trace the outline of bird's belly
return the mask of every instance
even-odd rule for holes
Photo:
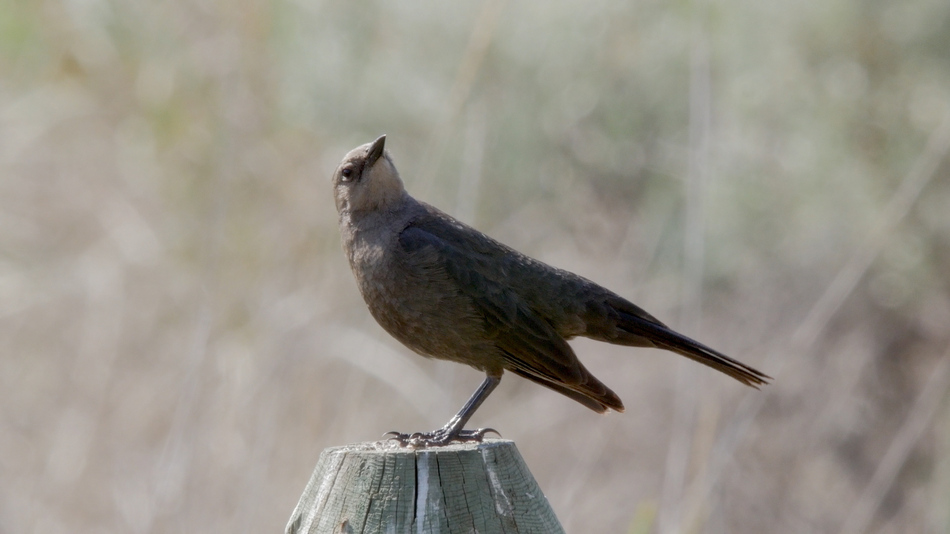
[[[480,370],[495,369],[493,356],[496,350],[485,330],[484,319],[474,310],[470,300],[458,293],[457,288],[418,276],[395,276],[392,271],[382,280],[361,280],[360,289],[372,315],[385,330],[409,348],[423,356],[468,364]]]

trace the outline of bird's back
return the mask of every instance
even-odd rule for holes
[[[525,306],[540,319],[549,323],[562,338],[569,339],[579,335],[610,342],[614,336],[608,327],[617,318],[612,307],[619,306],[642,319],[662,325],[659,320],[613,292],[583,277],[529,257],[458,221],[434,207],[421,203],[425,208],[424,213],[412,220],[402,234],[400,239],[405,243],[411,243],[413,238],[407,238],[407,230],[418,241],[441,241],[445,265],[453,279],[464,288],[488,284],[494,291],[485,292],[484,296],[492,299],[492,304],[511,313],[516,305]],[[643,346],[652,345],[644,340]]]

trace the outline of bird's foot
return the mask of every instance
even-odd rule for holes
[[[491,432],[501,436],[499,432],[492,428],[482,428],[474,430],[461,430],[453,432],[452,429],[442,428],[429,432],[419,432],[408,434],[392,431],[383,435],[389,439],[397,441],[403,446],[415,449],[422,448],[445,446],[453,442],[475,442],[479,443],[483,441],[485,434]]]

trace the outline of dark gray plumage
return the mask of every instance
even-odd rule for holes
[[[486,373],[487,379],[462,410],[441,430],[409,436],[397,433],[398,439],[418,445],[443,444],[456,439],[481,439],[485,430],[463,431],[463,425],[498,383],[505,369],[557,391],[600,413],[610,409],[623,411],[622,400],[583,366],[565,340],[579,336],[621,345],[660,348],[673,351],[718,370],[752,387],[766,383],[770,376],[677,333],[634,304],[583,277],[550,266],[519,253],[408,194],[391,159],[384,149],[385,135],[348,153],[333,176],[333,183],[344,249],[359,287],[372,315],[387,332],[422,356],[465,363]]]

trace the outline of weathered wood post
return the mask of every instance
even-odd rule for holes
[[[393,441],[369,442],[325,449],[286,527],[286,534],[457,533],[536,533],[541,534],[564,533],[562,528],[512,440],[487,439],[481,443],[461,443],[440,447],[415,450],[401,447]]]

